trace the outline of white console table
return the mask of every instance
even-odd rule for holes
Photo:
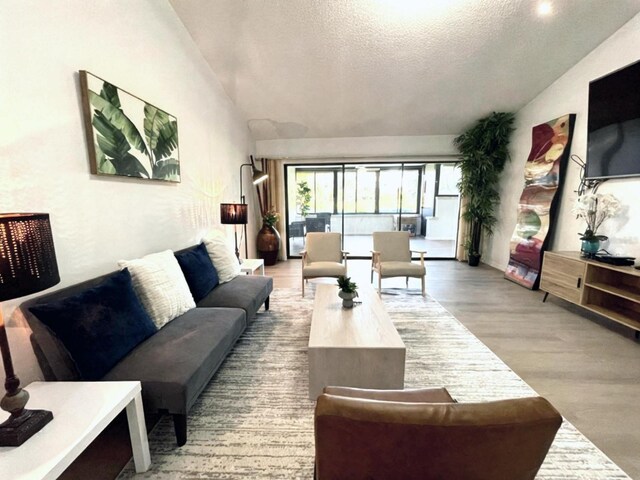
[[[141,397],[141,386],[139,381],[127,381],[125,382],[33,382],[25,388],[31,396],[26,408],[51,410],[54,419],[41,430],[19,447],[0,447],[0,478],[13,480],[56,479],[120,412],[126,408],[136,472],[146,472],[150,465],[150,456]],[[0,411],[0,423],[9,416],[6,412]]]

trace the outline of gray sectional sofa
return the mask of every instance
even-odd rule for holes
[[[105,381],[141,380],[143,401],[146,413],[166,412],[173,416],[177,442],[180,446],[186,443],[187,415],[196,400],[223,362],[244,330],[253,320],[262,304],[269,309],[269,296],[273,288],[273,282],[270,277],[241,275],[228,282],[217,286],[198,302],[196,307],[177,317],[136,346],[101,379]],[[33,306],[57,301],[94,287],[110,276],[105,275],[24,302],[20,307],[32,330],[31,341],[46,381],[72,381],[82,379],[72,358],[56,334],[28,309]]]

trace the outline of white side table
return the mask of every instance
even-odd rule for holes
[[[246,273],[249,275],[255,275],[255,272],[260,268],[260,275],[264,276],[265,273],[264,268],[264,259],[246,259],[242,262],[241,266],[241,272]]]
[[[151,463],[142,403],[140,381],[124,381],[122,382],[33,382],[25,388],[31,396],[26,408],[33,409],[44,409],[52,411],[54,419],[41,430],[19,447],[0,447],[0,478],[16,480],[37,479],[56,479],[122,410],[126,409],[135,466],[137,472],[146,472]],[[0,414],[0,423],[9,416],[3,410]]]

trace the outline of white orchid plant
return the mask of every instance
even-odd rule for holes
[[[575,205],[572,211],[586,222],[587,227],[584,233],[579,233],[581,240],[607,240],[608,237],[596,234],[598,229],[606,219],[614,216],[620,211],[620,203],[612,194],[585,194],[578,197]]]

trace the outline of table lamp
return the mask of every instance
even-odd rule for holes
[[[48,288],[60,282],[52,234],[48,214],[34,213],[0,214],[0,301],[19,298]],[[6,331],[0,307],[0,348],[6,376],[5,383],[6,394],[0,402],[0,408],[10,413],[10,417],[0,425],[0,446],[19,446],[53,419],[51,411],[25,409],[30,395],[20,387],[20,381],[14,370]]]
[[[240,260],[239,252],[237,234],[237,230],[235,226],[241,224],[246,226],[248,219],[248,215],[247,204],[243,203],[237,204],[224,203],[220,205],[220,215],[222,224],[230,224],[234,225],[235,251],[236,255]]]

